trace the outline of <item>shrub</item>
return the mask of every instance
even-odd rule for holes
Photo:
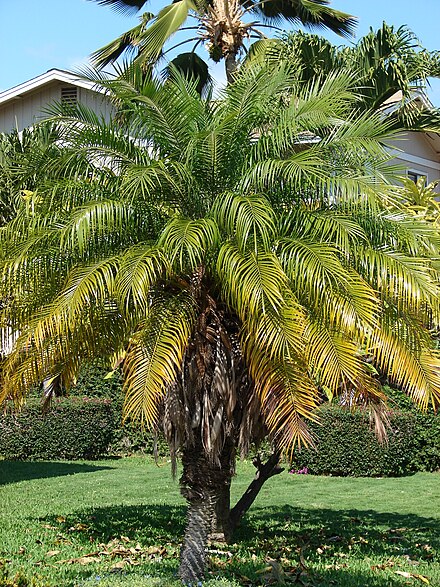
[[[109,450],[111,454],[124,455],[138,453],[153,454],[155,441],[153,434],[147,430],[141,429],[138,424],[129,421],[122,423],[123,400],[122,377],[119,372],[115,372],[111,378],[106,378],[109,369],[99,363],[91,363],[82,365],[76,385],[69,390],[69,397],[79,397],[108,398],[112,400],[113,408],[113,424],[114,428],[112,444]],[[166,455],[168,451],[167,443],[162,435],[158,435],[156,442],[159,455]]]
[[[440,468],[440,417],[432,414],[427,415],[410,411],[394,411],[389,413],[390,425],[387,444],[380,444],[374,434],[368,414],[361,410],[350,411],[338,406],[328,405],[320,410],[321,424],[312,424],[311,427],[317,439],[317,449],[309,448],[295,451],[292,463],[292,469],[299,470],[306,468],[312,474],[319,474],[349,476],[398,476],[422,470],[431,471]]]
[[[57,398],[53,402],[50,410],[45,415],[40,399],[30,399],[21,412],[17,414],[10,412],[3,415],[0,419],[0,454],[7,458],[19,460],[28,458],[47,459],[93,459],[108,453],[109,446],[113,438],[115,417],[111,400],[106,400],[83,398]]]
[[[130,422],[122,423],[123,392],[121,375],[116,372],[112,378],[106,378],[109,369],[99,363],[83,364],[76,384],[69,391],[67,396],[54,400],[50,412],[44,416],[41,406],[41,389],[34,389],[23,411],[15,416],[11,413],[0,419],[0,454],[12,459],[40,458],[45,459],[70,459],[93,458],[109,454],[121,456],[136,453],[153,454],[155,441],[153,434]],[[165,456],[168,452],[168,446],[163,436],[159,435],[156,441],[158,453]]]

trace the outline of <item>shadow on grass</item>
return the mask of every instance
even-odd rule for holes
[[[379,513],[372,510],[341,510],[296,508],[287,505],[279,508],[270,507],[254,508],[236,532],[234,545],[213,547],[216,553],[211,555],[210,574],[237,580],[244,585],[262,585],[277,584],[260,572],[270,558],[279,561],[287,579],[292,582],[303,580],[314,586],[329,586],[358,587],[362,586],[383,587],[402,585],[402,577],[397,577],[395,571],[404,568],[416,573],[418,564],[437,561],[440,550],[440,534],[437,520],[411,514]],[[133,542],[138,542],[144,546],[170,544],[177,546],[183,535],[185,520],[185,507],[165,505],[126,506],[122,505],[81,510],[71,515],[60,525],[55,518],[47,518],[48,523],[58,526],[60,532],[68,534],[89,547],[91,542],[106,542],[125,535]],[[178,548],[171,548],[162,570],[176,568]],[[81,532],[75,531],[76,527],[82,528]],[[223,549],[230,554],[222,555]]]
[[[18,461],[0,460],[0,486],[21,481],[43,478],[47,478],[71,475],[78,473],[88,473],[102,470],[113,469],[113,467],[107,466],[97,466],[85,464],[53,461]]]

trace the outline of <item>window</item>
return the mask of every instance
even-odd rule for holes
[[[425,178],[425,180],[427,179],[425,174],[416,171],[410,170],[408,170],[407,173],[408,180],[409,179],[415,183],[421,178]]]
[[[61,102],[66,105],[70,105],[73,106],[77,103],[78,99],[78,88],[73,86],[69,86],[71,87],[67,87],[61,88]]]

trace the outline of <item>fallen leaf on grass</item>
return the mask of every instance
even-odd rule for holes
[[[427,577],[423,576],[423,575],[411,573],[409,572],[399,571],[395,571],[395,574],[397,574],[406,578],[417,579],[423,582],[424,583],[429,585],[430,583]]]
[[[384,563],[376,565],[371,566],[371,569],[374,570],[384,570],[391,567],[395,566],[395,562],[391,560],[389,560]]]
[[[56,520],[58,523],[62,523],[66,522],[66,518],[63,516],[58,516],[56,519]]]
[[[102,560],[96,555],[100,555],[98,551],[84,555],[80,557],[56,561],[57,564],[71,564],[78,563],[82,565],[88,564],[92,562],[99,562]]]
[[[69,531],[77,531],[81,532],[86,531],[89,529],[89,526],[83,523],[79,523],[69,528]]]
[[[128,563],[124,560],[114,563],[110,568],[110,572],[116,572],[123,569],[126,565]]]
[[[47,557],[51,557],[55,556],[60,553],[60,550],[51,550],[50,552],[49,550],[46,554]]]
[[[86,556],[82,557],[75,559],[72,561],[81,565],[86,565],[91,563],[100,562],[101,562],[101,559],[98,557],[89,557]]]

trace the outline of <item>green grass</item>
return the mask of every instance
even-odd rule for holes
[[[242,585],[276,585],[282,582],[313,586],[386,587],[427,584],[440,587],[440,474],[422,474],[396,479],[373,479],[316,477],[283,473],[268,481],[236,535],[236,543],[228,546],[212,545],[206,586],[227,587]],[[35,585],[97,587],[163,587],[175,584],[179,545],[184,526],[185,507],[176,482],[172,480],[168,463],[158,467],[147,459],[131,458],[96,462],[0,462],[0,559],[4,559],[3,574],[12,578],[17,572],[26,577],[36,576]],[[241,463],[234,484],[234,499],[240,495],[254,474],[252,464]],[[3,580],[0,566],[0,586],[27,587],[25,582]]]

